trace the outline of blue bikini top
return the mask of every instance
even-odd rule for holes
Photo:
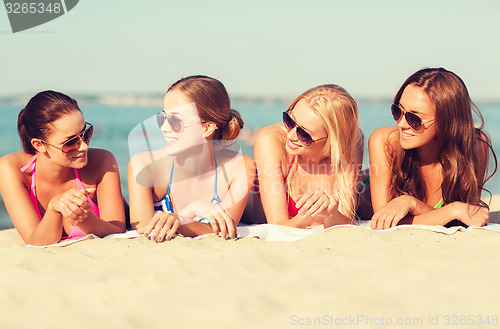
[[[159,201],[153,203],[154,209],[156,211],[162,211],[170,213],[174,212],[173,208],[173,204],[170,197],[172,182],[174,166],[175,161],[172,165],[170,175],[169,182],[166,195]],[[214,195],[210,203],[220,204],[222,202],[219,197],[217,191],[217,183],[218,179],[217,168],[217,163],[215,157],[213,157],[215,169],[215,176]],[[201,218],[197,221],[200,222],[210,224],[210,222],[204,218]]]

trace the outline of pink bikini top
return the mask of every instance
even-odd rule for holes
[[[23,172],[32,166],[32,172],[30,194],[30,198],[39,216],[40,220],[43,219],[40,213],[36,193],[35,174],[37,154],[32,160],[26,165],[20,169],[22,173]],[[85,235],[77,226],[73,226],[70,235],[61,237],[64,239],[80,237],[84,237]],[[99,209],[97,204],[89,197],[87,197],[92,209],[92,212],[99,218]],[[83,190],[84,187],[79,177],[78,172],[76,168],[74,168],[74,171],[78,190]]]

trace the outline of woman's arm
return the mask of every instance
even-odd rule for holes
[[[388,156],[386,153],[387,144],[393,140],[389,141],[390,135],[397,130],[397,127],[383,127],[375,130],[370,137],[368,146],[369,152],[370,166],[369,170],[370,174],[370,186],[372,205],[375,213],[383,206],[389,202],[388,195],[391,172]]]
[[[152,192],[153,186],[143,186],[137,182],[137,178],[138,172],[136,172],[140,161],[140,154],[134,157],[129,161],[128,168],[128,181],[129,201],[130,211],[131,229],[138,229],[147,226],[154,215],[153,198]]]
[[[60,241],[63,227],[62,222],[62,215],[56,208],[57,204],[54,198],[54,202],[50,202],[45,213],[42,221],[41,221],[35,208],[30,199],[29,194],[23,182],[23,174],[19,171],[20,166],[17,160],[18,156],[15,154],[11,154],[0,159],[0,192],[7,209],[9,216],[20,235],[26,244],[37,245],[46,245],[56,243]]]
[[[115,157],[111,152],[99,149],[92,149],[92,153],[89,156],[89,161],[87,170],[97,170],[99,179],[96,186],[97,203],[99,208],[99,217],[89,211],[88,218],[77,226],[86,234],[92,233],[100,237],[112,234],[125,232],[125,214],[118,167]]]
[[[238,225],[243,213],[251,190],[253,186],[256,172],[255,163],[251,158],[243,154],[239,154],[228,163],[224,167],[228,176],[229,181],[230,179],[228,190],[222,201],[222,205],[227,209],[233,219],[234,219],[235,225]],[[222,177],[220,179],[226,179]]]
[[[469,226],[474,226],[479,227],[488,224],[489,218],[489,212],[487,208],[479,206],[471,205],[461,202],[453,202],[438,209],[431,208],[431,210],[418,215],[410,215],[401,220],[398,224],[409,224],[432,225],[445,225],[451,221],[456,219]]]
[[[314,218],[310,216],[305,217],[300,215],[290,218],[288,214],[288,196],[286,192],[285,180],[282,161],[286,158],[285,147],[282,141],[283,129],[278,125],[274,125],[263,128],[257,135],[254,146],[254,153],[259,183],[260,196],[265,214],[268,223],[303,228],[307,228]]]
[[[267,222],[271,224],[279,224],[283,225],[289,222],[288,210],[288,206],[285,182],[282,164],[282,160],[285,156],[284,144],[281,140],[283,132],[279,125],[274,125],[263,128],[257,135],[254,145],[254,154],[259,184],[259,190],[263,208],[266,216]]]

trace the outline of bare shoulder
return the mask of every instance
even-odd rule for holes
[[[247,168],[254,168],[254,162],[252,158],[240,152],[235,151],[230,149],[223,149],[217,152],[217,158],[218,162],[231,169],[237,169],[241,170],[243,165]]]
[[[34,155],[31,155],[24,152],[17,152],[9,154],[8,154],[0,158],[0,169],[2,172],[14,170],[18,171],[30,161],[34,158]]]
[[[260,130],[256,137],[255,144],[255,149],[263,149],[267,152],[265,153],[272,152],[275,154],[280,154],[284,152],[284,143],[286,139],[286,132],[282,125],[278,124],[275,124],[270,126],[265,127]]]
[[[3,177],[0,180],[0,193],[6,193],[6,189],[12,190],[13,184],[17,184],[17,183],[29,185],[31,174],[31,170],[29,169],[22,173],[20,169],[30,162],[34,157],[34,155],[31,155],[24,152],[17,152],[6,155],[0,159],[0,177]]]
[[[398,132],[398,127],[381,127],[374,130],[370,136],[369,141],[369,148],[375,148],[382,147],[389,143],[392,144],[397,143],[399,135]]]
[[[258,133],[256,137],[258,140],[271,141],[280,140],[285,134],[286,136],[286,132],[281,124],[272,124],[274,125],[267,126],[261,129]]]
[[[114,156],[110,151],[103,149],[92,148],[88,150],[88,152],[89,164],[100,163],[109,161],[113,161],[117,162]]]
[[[142,171],[143,169],[148,168],[157,163],[162,159],[166,157],[165,150],[163,149],[158,149],[150,152],[145,152],[139,153],[131,157],[129,163],[129,167],[131,166],[134,172],[138,173]]]

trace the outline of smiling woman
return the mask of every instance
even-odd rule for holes
[[[363,146],[362,141],[362,133],[358,126],[358,110],[356,102],[342,87],[335,85],[322,85],[310,89],[295,99],[283,114],[283,125],[274,125],[263,128],[258,134],[255,144],[255,159],[257,167],[259,188],[259,198],[253,197],[253,209],[249,209],[250,218],[259,214],[260,199],[268,223],[304,228],[322,224],[326,227],[339,224],[346,224],[354,221],[357,198],[356,187],[361,166]]]
[[[490,155],[494,161],[496,170],[496,157],[488,137],[482,129],[484,124],[483,118],[471,100],[464,82],[455,74],[442,68],[431,68],[418,71],[407,79],[396,95],[391,110],[398,127],[382,127],[373,132],[369,141],[371,190],[374,213],[371,225],[374,229],[388,228],[403,223],[438,225],[445,225],[456,219],[468,226],[481,226],[488,223],[488,206],[481,199],[481,192],[486,181],[493,176],[487,173]],[[473,110],[475,110],[481,125],[475,126],[473,118]]]
[[[5,178],[0,181],[0,191],[12,222],[25,242],[32,245],[46,245],[58,242],[62,238],[76,238],[92,233],[102,237],[109,234],[123,232],[125,227],[125,216],[122,199],[118,169],[114,156],[106,150],[90,149],[89,145],[93,132],[93,126],[85,121],[76,101],[64,94],[53,91],[38,92],[18,115],[18,131],[24,151],[9,154],[0,159],[0,175]]]
[[[236,238],[236,228],[242,215],[255,174],[255,170],[252,159],[227,147],[226,142],[232,141],[238,136],[243,123],[239,113],[231,108],[229,96],[223,84],[218,80],[205,76],[190,76],[177,81],[168,90],[164,98],[163,111],[157,114],[154,130],[160,130],[163,148],[137,154],[129,161],[128,179],[131,221],[132,227],[157,242],[169,240],[178,232],[186,236],[195,236],[213,232],[224,237]],[[150,131],[143,136],[151,136],[155,133]]]

